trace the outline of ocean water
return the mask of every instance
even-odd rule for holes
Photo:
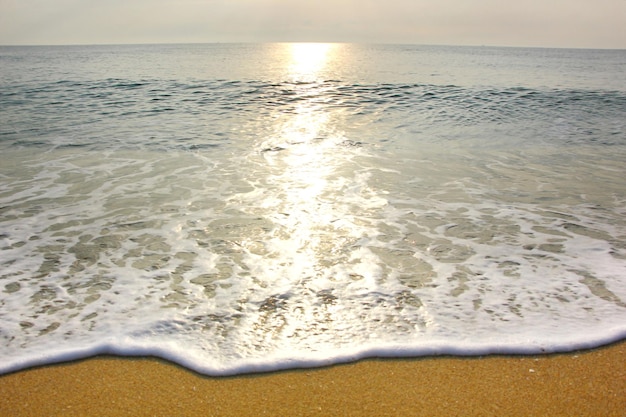
[[[0,47],[0,373],[103,353],[160,356],[206,374],[217,375],[323,365],[374,356],[413,356],[443,354],[542,353],[593,347],[625,338],[626,332],[626,51],[329,44],[209,44],[191,45]]]

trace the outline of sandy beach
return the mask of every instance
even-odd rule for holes
[[[156,358],[133,358],[101,357],[25,370],[0,377],[0,416],[171,416],[284,415],[295,416],[318,415],[363,416],[409,415],[414,416],[488,415],[549,416],[622,416],[626,406],[626,341],[605,347],[587,351],[541,356],[497,356],[466,358],[452,357],[432,357],[409,359],[374,359],[323,368],[217,378],[203,376]]]

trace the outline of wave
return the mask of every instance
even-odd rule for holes
[[[158,123],[166,130],[178,128],[178,132],[170,132],[171,142],[188,140],[185,135],[196,136],[193,146],[206,146],[206,136],[212,136],[211,129],[202,129],[202,138],[197,125],[223,127],[225,122],[248,118],[258,119],[300,113],[304,110],[314,114],[341,113],[345,122],[357,125],[379,123],[397,130],[396,135],[422,137],[443,137],[438,133],[443,129],[482,128],[495,133],[501,127],[514,126],[519,132],[528,131],[520,140],[531,140],[538,137],[558,143],[592,143],[610,145],[626,143],[623,122],[626,118],[626,93],[618,91],[594,91],[559,89],[533,89],[520,87],[479,89],[449,85],[407,84],[353,84],[330,80],[323,82],[289,82],[237,81],[221,80],[183,83],[176,81],[106,79],[96,82],[61,81],[52,83],[12,85],[0,92],[0,103],[5,121],[0,129],[2,141],[10,141],[19,136],[22,147],[29,140],[39,143],[44,136],[53,143],[60,140],[62,144],[78,141],[93,145],[108,146],[106,138],[96,137],[89,130],[90,125],[96,131],[106,125],[118,126],[111,140],[137,142],[130,139],[128,133],[138,127],[153,127]],[[149,146],[161,143],[145,137],[140,140]],[[177,122],[186,122],[191,129],[185,131],[185,125]],[[208,145],[220,143],[209,139]],[[218,128],[215,134],[226,134]],[[461,130],[455,139],[463,135]]]

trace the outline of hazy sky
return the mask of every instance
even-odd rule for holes
[[[480,45],[616,48],[626,49],[626,0],[375,0],[0,0],[0,44],[70,44],[135,43],[300,41]]]

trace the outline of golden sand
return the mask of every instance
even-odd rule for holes
[[[287,416],[327,415],[332,416],[472,416],[624,416],[626,412],[626,341],[591,351],[542,356],[495,356],[475,358],[441,357],[385,360],[375,359],[324,368],[220,378],[206,377],[158,359],[102,357],[26,370],[0,377],[0,416],[195,416],[260,415]]]

